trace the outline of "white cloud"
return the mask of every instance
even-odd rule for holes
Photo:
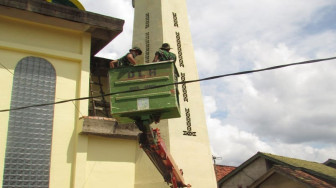
[[[213,154],[222,159],[217,161],[220,164],[237,166],[252,156],[259,151],[279,155],[313,161],[319,162],[323,162],[336,155],[336,146],[332,144],[320,144],[320,146],[315,148],[308,143],[293,144],[281,142],[276,138],[267,140],[264,140],[259,136],[251,132],[240,129],[236,126],[230,125],[223,125],[219,119],[210,117],[214,112],[215,114],[216,110],[207,111],[207,120],[210,140],[212,147]],[[216,103],[215,99],[207,95],[204,99],[207,109],[216,109]]]
[[[195,51],[195,57],[197,61],[198,67],[200,70],[213,74],[215,73],[218,67],[220,62],[220,58],[218,52],[217,54],[216,50],[212,49],[196,48]]]
[[[213,113],[217,111],[217,109],[216,102],[214,98],[209,96],[205,96],[204,99],[205,110],[206,116],[210,116],[212,112]]]
[[[316,58],[323,58],[331,56],[335,56],[336,54],[335,47],[336,49],[336,30],[325,30],[327,31],[318,32],[301,39],[298,43],[298,47],[296,48],[299,48],[302,54],[316,54]]]
[[[273,138],[276,134],[278,139],[286,142],[297,143],[306,142],[310,140],[323,141],[325,142],[336,141],[334,136],[336,132],[335,125],[336,119],[333,113],[336,111],[335,97],[336,87],[332,82],[336,81],[336,76],[331,72],[325,70],[331,70],[336,67],[331,64],[323,65],[306,65],[303,67],[298,67],[285,70],[281,70],[255,74],[250,76],[242,76],[225,80],[221,83],[226,87],[225,93],[216,94],[220,106],[225,106],[227,114],[223,122],[234,125],[245,130],[254,131],[255,134],[268,138]]]
[[[280,1],[276,0],[259,0],[255,1],[245,0],[239,0],[213,1],[205,2],[201,0],[188,0],[189,12],[192,18],[197,15],[197,19],[193,19],[191,26],[195,37],[207,38],[208,43],[212,43],[214,39],[221,42],[226,43],[230,40],[245,40],[252,37],[264,38],[270,40],[278,39],[291,33],[296,32],[300,29],[300,25],[304,25],[310,22],[314,19],[313,14],[320,10],[320,9],[333,3],[332,1],[324,0],[319,1],[313,0],[284,0]]]
[[[113,17],[121,19],[125,21],[122,33],[118,36],[109,44],[101,51],[97,55],[97,56],[106,58],[113,59],[119,58],[128,52],[128,51],[132,46],[133,26],[133,22],[134,10],[131,3],[131,0],[107,0],[99,1],[81,0],[81,2],[87,11],[93,12]]]

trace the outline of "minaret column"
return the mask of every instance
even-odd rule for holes
[[[199,83],[186,84],[179,85],[179,97],[181,109],[181,118],[163,120],[158,124],[152,125],[159,128],[169,150],[179,168],[183,169],[184,173],[185,182],[191,184],[193,188],[217,187],[216,182],[206,123],[203,100]],[[186,0],[133,0],[133,4],[135,8],[134,14],[133,46],[137,46],[141,48],[143,52],[142,56],[137,57],[140,64],[152,62],[156,51],[161,47],[162,43],[169,43],[172,48],[171,52],[175,53],[177,57],[176,66],[180,74],[179,81],[199,79],[194,53],[189,25],[186,3]]]

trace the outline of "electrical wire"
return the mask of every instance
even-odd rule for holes
[[[0,62],[0,65],[6,69],[7,71],[13,75],[14,75],[13,72],[12,72],[5,66]]]
[[[336,59],[336,57],[329,57],[331,58],[318,59],[305,61],[294,63],[287,64],[274,66],[266,68],[247,71],[243,71],[234,73],[220,75],[193,80],[178,82],[167,84],[149,87],[147,88],[132,90],[123,91],[119,92],[114,92],[102,95],[96,96],[78,98],[65,100],[51,103],[38,104],[20,107],[8,109],[0,110],[0,112],[5,112],[9,111],[25,109],[27,108],[44,106],[58,104],[75,101],[91,99],[95,98],[99,98],[103,96],[109,96],[117,94],[129,93],[134,92],[147,90],[159,88],[168,86],[173,85],[187,84],[196,82],[200,82],[210,80],[226,77],[253,73],[283,68],[291,66],[301,65],[306,64],[310,64],[325,61]]]
[[[85,117],[83,115],[76,104],[75,103],[74,101],[71,101],[73,104],[75,108],[79,113],[81,116],[81,117]]]
[[[83,116],[83,115],[74,101],[71,101],[74,106],[75,110],[81,115],[82,118]],[[66,99],[58,98],[56,96],[56,100],[57,99],[65,100]]]

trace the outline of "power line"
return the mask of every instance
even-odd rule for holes
[[[83,116],[83,115],[76,104],[75,103],[74,101],[71,101],[73,104],[75,108],[81,115],[82,118]]]
[[[13,75],[14,75],[9,69],[0,62],[0,65],[6,69],[7,71]]]
[[[83,116],[83,115],[74,101],[71,101],[74,106],[74,107],[81,116],[82,118]],[[57,99],[65,100],[66,99],[58,98],[56,96],[56,100]]]
[[[172,85],[188,84],[190,83],[199,82],[203,81],[216,79],[226,77],[253,73],[283,68],[291,66],[301,65],[306,64],[310,64],[325,61],[336,59],[336,57],[329,57],[331,58],[318,59],[305,61],[294,63],[287,64],[274,66],[266,68],[247,71],[243,71],[234,73],[220,75],[209,77],[208,77],[201,79],[192,80],[180,82],[176,82],[174,83],[155,86],[150,87],[141,89],[123,91],[119,92],[114,92],[102,95],[96,96],[86,97],[71,99],[55,102],[50,103],[38,104],[20,107],[9,109],[0,110],[0,112],[5,112],[9,111],[25,109],[27,108],[44,106],[58,104],[75,101],[91,99],[95,98],[99,98],[103,96],[109,96],[117,94],[128,93],[147,90],[164,87]]]

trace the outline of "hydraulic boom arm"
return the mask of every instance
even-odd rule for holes
[[[136,122],[139,129],[144,133],[140,134],[139,142],[141,147],[156,167],[163,177],[166,182],[171,184],[172,188],[191,187],[191,185],[184,182],[182,169],[179,169],[175,162],[174,162],[173,158],[167,150],[164,142],[160,135],[159,129],[152,129],[149,124],[152,122],[150,117],[147,116]]]

